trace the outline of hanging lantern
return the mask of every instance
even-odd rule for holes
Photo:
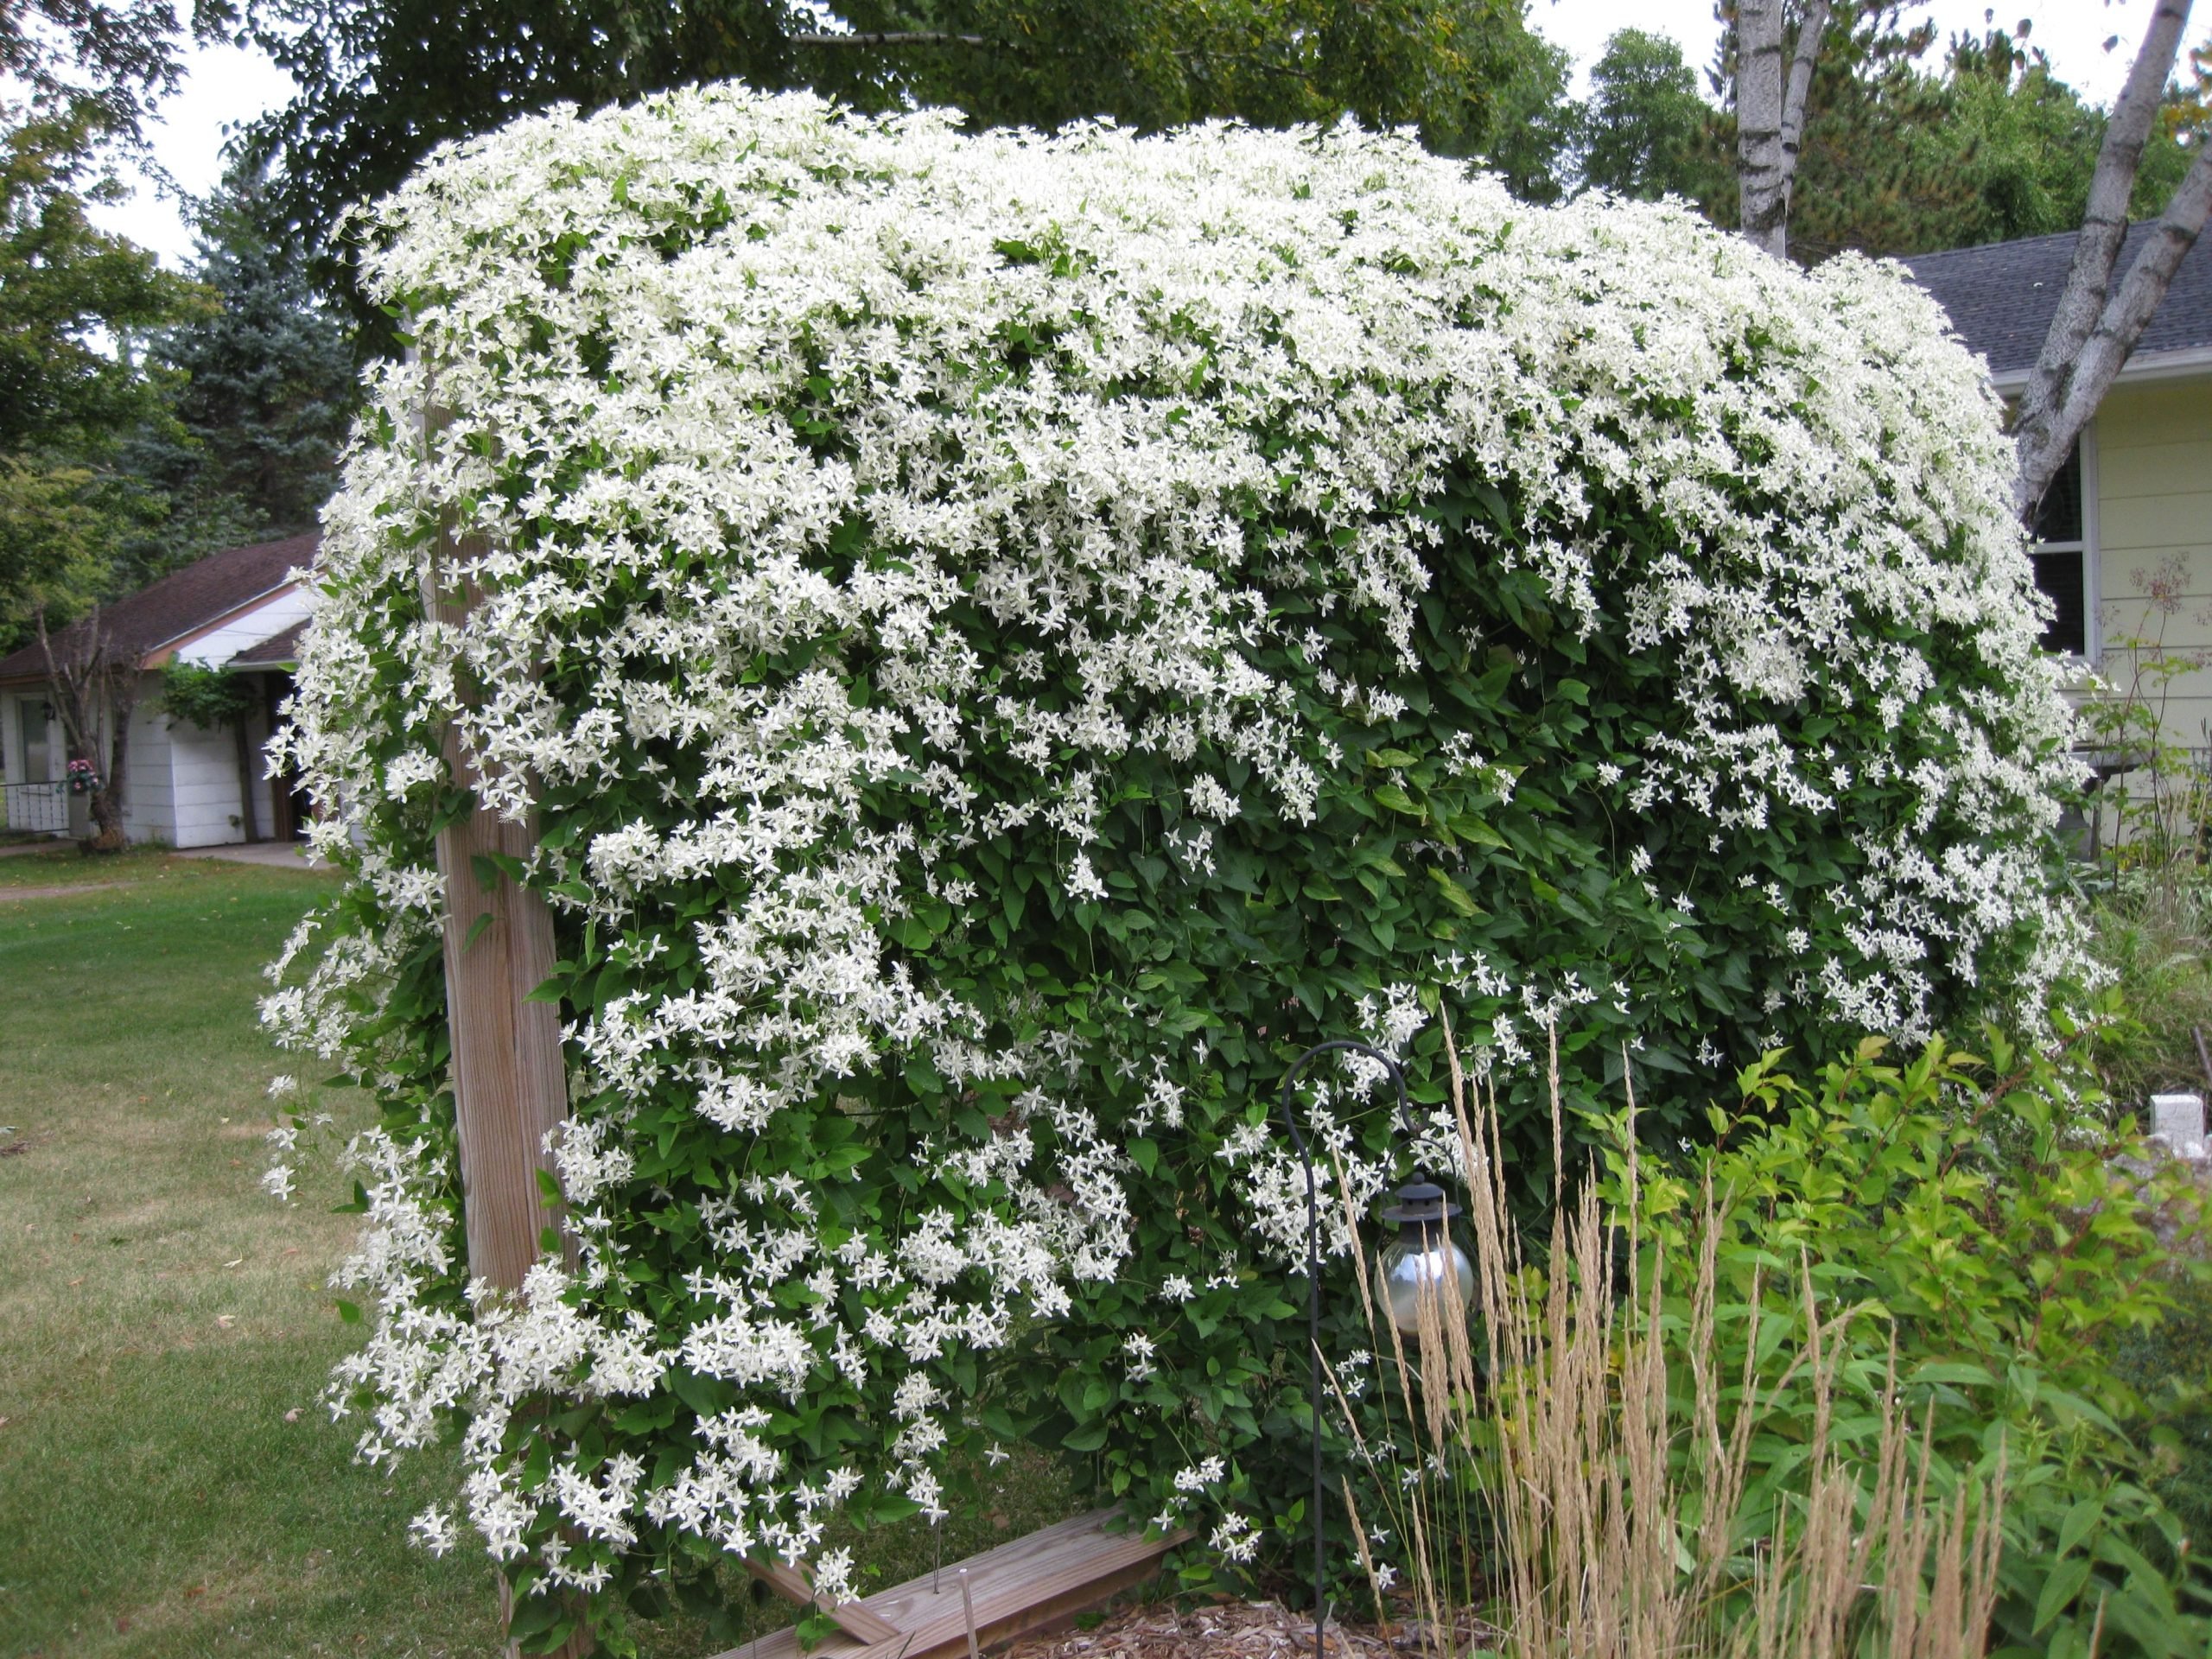
[[[1459,1317],[1470,1303],[1475,1288],[1471,1262],[1450,1237],[1448,1220],[1462,1211],[1446,1200],[1444,1192],[1417,1172],[1414,1179],[1397,1189],[1395,1205],[1382,1212],[1382,1219],[1397,1224],[1398,1235],[1381,1253],[1375,1272],[1376,1292],[1394,1325],[1403,1333],[1418,1334],[1425,1302],[1444,1318]]]

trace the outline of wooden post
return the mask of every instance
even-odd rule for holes
[[[539,1254],[542,1234],[560,1225],[560,1208],[541,1191],[537,1172],[554,1168],[545,1138],[567,1119],[566,1082],[557,1007],[524,1000],[552,974],[556,961],[550,913],[539,896],[493,871],[489,886],[480,877],[489,855],[526,859],[534,842],[534,823],[505,823],[480,806],[438,836],[438,853],[448,905],[443,944],[469,1272],[503,1291],[516,1291]]]
[[[560,1207],[541,1191],[538,1172],[555,1168],[546,1141],[567,1119],[567,1080],[557,1007],[526,1000],[552,973],[556,961],[551,913],[542,898],[499,870],[498,859],[528,860],[537,841],[536,815],[521,823],[500,819],[480,798],[480,779],[449,726],[442,750],[454,782],[476,798],[467,813],[436,835],[436,849],[446,911],[442,940],[469,1272],[504,1294],[516,1293],[540,1253],[542,1235],[560,1226]],[[432,550],[422,580],[429,613],[455,625],[464,622],[478,595],[454,580],[448,560],[482,551],[482,542],[451,541],[448,524]],[[581,1631],[558,1650],[563,1656],[583,1654],[592,1643]],[[512,1592],[502,1575],[499,1595],[503,1628],[512,1614]],[[425,442],[445,420],[435,405],[425,411]],[[519,1659],[518,1645],[509,1643],[509,1659]]]
[[[559,1225],[560,1211],[541,1191],[537,1172],[555,1167],[545,1141],[567,1118],[566,1071],[557,1007],[526,1000],[552,973],[556,961],[551,912],[541,897],[499,872],[495,859],[527,860],[536,845],[536,821],[505,821],[479,800],[466,815],[437,834],[437,855],[446,902],[443,951],[468,1261],[471,1274],[505,1291],[516,1291],[539,1254],[542,1233]],[[443,753],[455,784],[475,793],[480,779],[449,729]],[[435,601],[437,613],[457,623],[469,608],[462,596],[439,591]]]

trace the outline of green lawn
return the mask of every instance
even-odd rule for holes
[[[319,1407],[322,1378],[354,1333],[338,1321],[324,1281],[353,1224],[324,1211],[338,1196],[334,1178],[307,1169],[298,1207],[284,1211],[260,1192],[270,1077],[300,1065],[270,1049],[254,1022],[261,968],[330,877],[151,854],[97,861],[67,852],[0,859],[0,1656],[486,1655],[499,1652],[492,1568],[472,1551],[435,1560],[404,1541],[406,1519],[447,1490],[443,1459],[416,1459],[391,1478],[352,1463],[353,1431]],[[947,1524],[946,1560],[1069,1512],[1068,1484],[1057,1470],[1026,1459],[987,1510]],[[927,1569],[930,1541],[909,1522],[861,1550],[885,1583]],[[640,1634],[652,1659],[700,1659],[715,1649],[698,1628],[678,1621]],[[10,899],[9,889],[85,884],[80,893]],[[362,1112],[353,1091],[334,1091],[326,1106]]]
[[[238,868],[223,861],[179,854],[163,849],[135,847],[116,855],[86,855],[71,843],[41,843],[35,851],[12,851],[0,856],[0,898],[12,890],[60,886],[101,887],[150,883],[168,883],[182,886],[219,876]]]
[[[427,1501],[434,1468],[416,1467],[391,1482],[351,1464],[351,1433],[319,1407],[320,1380],[348,1339],[322,1283],[351,1227],[312,1205],[286,1212],[260,1192],[269,1078],[284,1065],[253,1020],[262,966],[328,877],[143,854],[106,861],[67,853],[0,859],[0,1652],[14,1655],[474,1654],[494,1650],[491,1571],[480,1560],[435,1561],[403,1541],[404,1518]],[[120,880],[123,887],[9,901],[7,887]]]

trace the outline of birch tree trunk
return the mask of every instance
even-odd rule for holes
[[[2200,145],[2193,163],[2117,287],[2113,279],[2128,228],[2128,207],[2142,155],[2177,58],[2191,0],[2158,0],[2143,43],[2107,129],[2067,281],[2021,401],[2017,423],[2018,466],[2014,505],[2024,521],[2032,512],[2145,328],[2212,208],[2212,146]]]
[[[1742,0],[1737,10],[1735,97],[1738,136],[1739,228],[1745,238],[1777,258],[1787,258],[1789,213],[1814,65],[1829,16],[1829,0],[1808,0],[1797,29],[1793,49],[1785,47],[1784,0]]]

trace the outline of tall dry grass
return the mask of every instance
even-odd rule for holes
[[[1458,1653],[1490,1649],[1516,1659],[1652,1659],[1660,1655],[1730,1659],[1980,1659],[1997,1592],[2002,1471],[1993,1490],[1961,1490],[1947,1503],[1929,1491],[1924,1446],[1890,1378],[1872,1458],[1846,1455],[1833,1433],[1845,1326],[1822,1314],[1807,1263],[1787,1287],[1761,1284],[1732,1306],[1755,1327],[1722,1343],[1714,1194],[1704,1192],[1687,1319],[1662,1319],[1662,1283],[1639,1262],[1637,1217],[1602,1214],[1592,1184],[1557,1210],[1544,1272],[1526,1261],[1507,1196],[1496,1097],[1469,1088],[1452,1057],[1452,1101],[1468,1184],[1477,1291],[1466,1314],[1433,1298],[1409,1336],[1379,1318],[1359,1262],[1365,1313],[1403,1407],[1392,1431],[1405,1443],[1357,1447],[1381,1473],[1382,1517],[1363,1515],[1347,1482],[1355,1541],[1380,1608],[1395,1603]],[[1804,1456],[1766,1535],[1742,1535],[1752,1440],[1764,1430],[1803,1440]],[[1762,1386],[1758,1323],[1770,1295],[1801,1300],[1802,1326],[1781,1377]],[[1376,1569],[1371,1541],[1377,1523],[1395,1528],[1410,1573],[1402,1586]],[[1800,1379],[1810,1384],[1811,1422],[1797,1405],[1780,1421],[1777,1399]],[[1742,1354],[1740,1371],[1723,1376],[1716,1355]]]

